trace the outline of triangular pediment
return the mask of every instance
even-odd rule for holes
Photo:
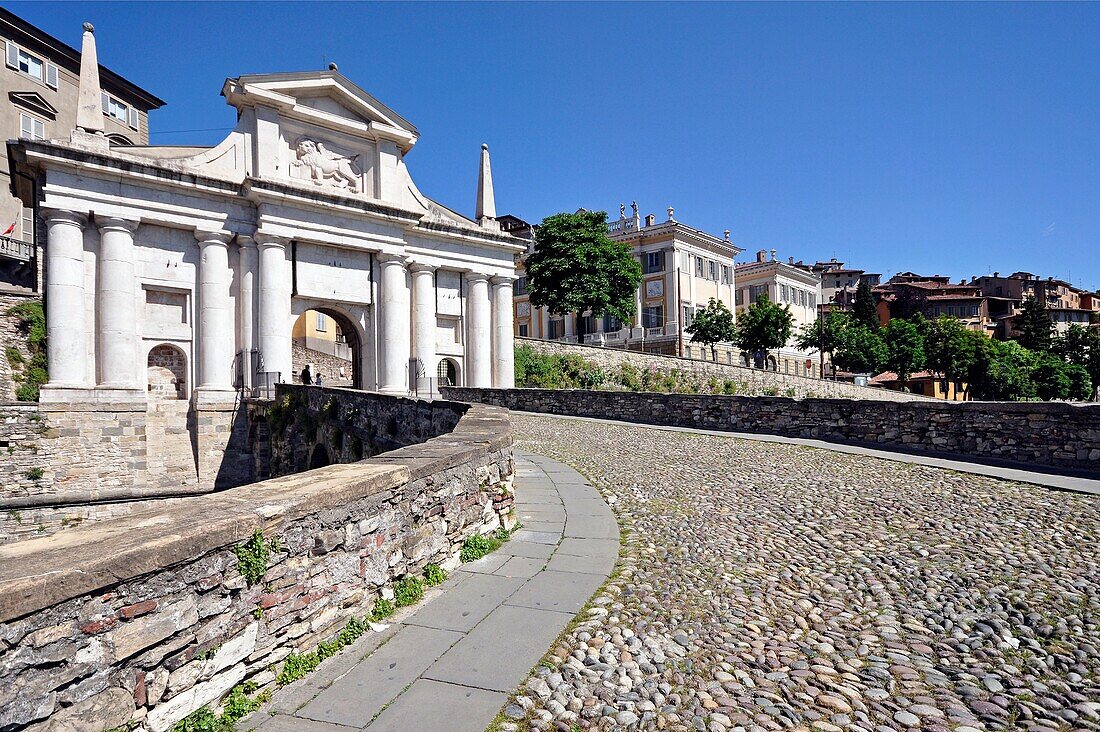
[[[237,107],[259,105],[276,107],[285,115],[321,125],[329,124],[343,126],[353,133],[357,129],[361,132],[383,132],[385,136],[400,142],[403,150],[410,149],[419,135],[414,125],[336,71],[250,75],[228,80],[222,94]]]
[[[16,105],[28,110],[47,117],[51,120],[55,119],[58,112],[59,111],[37,92],[27,92],[13,91],[8,93],[10,101]]]

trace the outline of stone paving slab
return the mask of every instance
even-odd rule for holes
[[[611,573],[618,550],[618,528],[610,508],[584,478],[570,468],[551,459],[517,452],[516,511],[523,525],[498,551],[460,568],[441,586],[430,591],[425,601],[381,633],[372,633],[325,663],[313,675],[277,692],[269,705],[245,720],[238,728],[274,732],[418,731],[482,732],[496,716],[510,693],[543,657],[571,619]]]
[[[416,682],[376,719],[367,729],[371,732],[483,732],[507,699],[507,694],[452,684],[423,679]]]
[[[358,727],[396,698],[436,660],[464,636],[460,632],[423,627],[410,626],[402,629],[388,642],[353,668],[350,672],[327,688],[296,713],[297,717]]]

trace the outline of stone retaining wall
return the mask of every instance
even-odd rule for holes
[[[8,314],[10,309],[27,302],[40,299],[39,295],[24,295],[5,293],[0,295],[0,402],[15,400],[17,383],[14,378],[16,369],[22,370],[22,365],[12,363],[7,349],[13,349],[25,363],[29,361],[31,356],[27,342],[27,335],[19,328],[19,317]]]
[[[0,548],[0,729],[104,729],[131,724],[140,730],[163,731],[203,704],[215,705],[234,685],[251,680],[262,689],[272,685],[281,662],[292,652],[308,651],[332,637],[351,617],[364,617],[387,586],[406,575],[419,575],[429,562],[452,568],[466,536],[513,524],[511,435],[506,412],[495,407],[435,404],[428,408],[409,400],[394,400],[397,413],[458,413],[452,431],[371,459],[277,478],[213,494],[180,499],[123,517]],[[263,578],[250,585],[238,570],[234,548],[258,532],[273,546]],[[331,398],[319,393],[300,408]],[[425,439],[430,428],[412,417]],[[317,411],[322,427],[328,417]]]
[[[516,346],[527,346],[537,353],[555,355],[574,354],[594,363],[604,370],[616,370],[626,363],[638,368],[667,372],[676,370],[707,378],[712,376],[736,381],[743,385],[742,392],[759,395],[765,394],[782,395],[798,398],[819,397],[892,401],[915,401],[929,399],[922,396],[877,388],[857,386],[851,383],[830,381],[715,362],[594,346],[516,337]]]
[[[799,437],[1034,469],[1056,470],[1100,477],[1100,404],[1076,404],[1056,402],[973,402],[917,401],[904,403],[864,400],[783,398],[608,392],[598,391],[519,389],[510,390],[443,387],[446,398],[503,406],[515,410],[628,421],[639,423]]]

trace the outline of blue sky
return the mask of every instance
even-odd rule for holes
[[[406,161],[422,190],[450,206],[472,214],[480,143],[491,146],[498,209],[535,221],[554,212],[585,207],[613,211],[632,200],[661,219],[670,203],[682,222],[719,234],[728,227],[747,257],[761,247],[806,260],[834,257],[885,274],[906,270],[962,276],[1024,269],[1100,289],[1100,4],[626,4],[94,3],[12,3],[6,7],[77,47],[82,20],[96,24],[100,61],[169,102],[151,118],[154,144],[214,144],[234,125],[234,113],[217,94],[225,78],[245,73],[321,69],[334,60],[342,72],[417,125],[422,137]]]

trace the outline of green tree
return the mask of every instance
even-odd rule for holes
[[[840,335],[839,343],[832,361],[843,370],[856,373],[878,373],[886,363],[888,354],[886,343],[878,331],[859,325],[854,325],[843,330]]]
[[[1093,397],[1094,385],[1089,373],[1085,367],[1077,364],[1066,364],[1064,371],[1070,382],[1069,392],[1067,398],[1077,401],[1088,401]]]
[[[984,338],[975,342],[975,359],[967,379],[970,394],[974,399],[985,400],[1015,401],[1035,398],[1035,386],[1031,378],[1031,370],[1036,356],[1015,341],[998,341]]]
[[[582,212],[575,213],[561,213],[546,217],[536,231],[534,248],[525,265],[529,280],[530,302],[537,307],[545,307],[555,314],[582,313],[589,312],[596,317],[611,315],[623,321],[629,321],[635,310],[635,298],[642,279],[641,265],[634,257],[630,245],[612,241],[606,234],[606,212]]]
[[[853,316],[856,323],[872,330],[877,330],[880,325],[872,289],[867,279],[861,279],[858,283],[853,306]]]
[[[948,383],[954,383],[956,390],[961,389],[961,383],[968,375],[975,357],[976,343],[969,334],[976,331],[969,331],[959,319],[947,316],[942,316],[934,320],[925,321],[922,331],[926,366],[937,374],[942,380],[944,393],[948,392]]]
[[[852,325],[852,317],[845,313],[838,311],[830,311],[827,315],[818,317],[814,322],[803,326],[795,336],[795,345],[801,350],[807,351],[818,350],[828,355],[830,363],[835,363],[834,354],[841,344],[842,333]]]
[[[1018,334],[1015,340],[1026,349],[1037,352],[1044,352],[1050,349],[1052,341],[1053,324],[1044,302],[1033,298],[1029,298],[1023,302],[1020,314],[1016,317]]]
[[[925,357],[923,339],[917,327],[912,323],[903,319],[892,319],[886,326],[884,334],[888,352],[886,365],[889,370],[896,372],[903,389],[907,389],[908,381],[912,373],[922,368],[925,363]]]
[[[710,346],[713,357],[717,362],[716,343],[733,341],[736,335],[733,313],[722,302],[711,297],[706,307],[696,313],[692,323],[684,330],[691,335],[691,342],[695,342]]]
[[[766,294],[761,294],[756,302],[750,305],[738,320],[734,342],[741,350],[753,355],[761,351],[766,355],[768,351],[780,348],[790,340],[793,317],[789,306],[772,303]]]
[[[1034,385],[1035,393],[1040,399],[1047,400],[1069,398],[1072,385],[1071,378],[1066,372],[1067,366],[1064,362],[1052,354],[1048,353],[1041,353],[1035,358],[1030,375]]]

